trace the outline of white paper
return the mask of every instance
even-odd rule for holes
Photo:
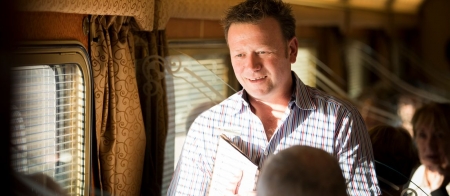
[[[255,190],[257,174],[258,170],[258,166],[253,163],[239,150],[237,146],[233,145],[231,141],[224,135],[222,135],[219,140],[218,148],[214,167],[208,195],[215,196],[223,195],[229,190],[226,190],[230,183],[235,181],[235,177],[236,171],[242,171],[242,179],[238,191],[240,193],[250,192]]]

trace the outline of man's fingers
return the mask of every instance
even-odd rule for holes
[[[229,177],[228,182],[226,185],[226,189],[227,191],[232,193],[233,194],[237,194],[239,190],[239,186],[243,175],[243,171],[241,170],[237,171],[235,171],[230,173]]]

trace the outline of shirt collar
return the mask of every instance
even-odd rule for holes
[[[296,73],[292,71],[292,75],[293,79],[295,85],[291,100],[291,103],[293,100],[298,108],[305,110],[312,110],[316,109],[314,102],[310,93],[310,87],[304,84],[296,74]]]
[[[316,109],[316,107],[312,99],[308,88],[310,88],[302,82],[295,72],[292,71],[291,73],[293,80],[294,85],[293,88],[294,90],[289,104],[290,106],[293,101],[297,107],[304,110],[312,110]],[[245,89],[242,90],[238,92],[237,91],[238,98],[234,113],[236,113],[244,109],[244,107],[249,107],[248,96],[248,94]]]

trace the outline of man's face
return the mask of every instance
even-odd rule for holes
[[[228,43],[230,51],[231,59],[234,71],[237,78],[240,83],[253,98],[264,100],[268,100],[290,92],[290,88],[292,83],[291,72],[291,63],[295,63],[298,47],[298,43],[296,38],[287,41],[283,38],[280,27],[276,20],[272,18],[265,18],[257,24],[247,23],[239,23],[231,25],[228,32]]]

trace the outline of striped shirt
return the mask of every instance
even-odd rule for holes
[[[240,147],[251,160],[261,168],[268,156],[294,145],[305,145],[323,149],[337,158],[347,184],[347,194],[352,195],[381,195],[375,171],[372,148],[368,133],[361,115],[354,106],[316,89],[303,84],[296,74],[292,72],[295,89],[282,119],[282,123],[277,129],[271,139],[268,142],[261,120],[251,111],[245,90],[240,91],[198,116],[191,126],[186,139],[168,191],[168,195],[190,195],[195,196],[206,195],[212,174],[219,136],[224,128],[239,130],[241,135],[236,136],[228,135],[236,145]]]

